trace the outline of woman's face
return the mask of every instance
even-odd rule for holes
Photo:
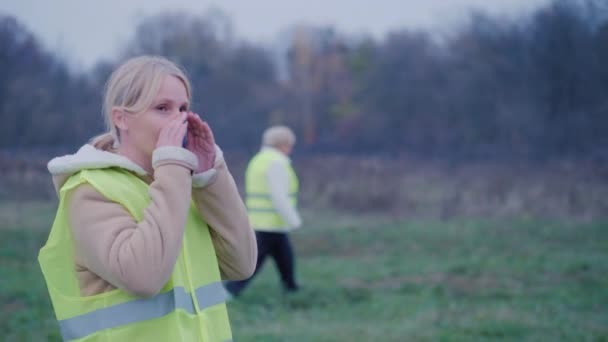
[[[280,151],[282,151],[285,155],[289,156],[291,153],[293,149],[293,144],[282,144],[277,147]]]
[[[176,117],[181,112],[189,110],[189,103],[186,89],[182,81],[178,78],[174,76],[169,75],[164,77],[157,95],[148,109],[140,113],[127,116],[128,126],[129,143],[141,153],[143,153],[147,158],[151,158],[157,142],[161,128],[165,126],[171,119]]]

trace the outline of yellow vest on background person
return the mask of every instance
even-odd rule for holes
[[[189,211],[181,250],[170,279],[157,295],[147,298],[135,297],[120,289],[91,296],[81,297],[79,283],[75,273],[75,263],[73,255],[72,237],[68,219],[68,200],[71,191],[83,183],[88,183],[107,198],[123,205],[138,222],[142,221],[144,209],[149,205],[148,185],[130,172],[115,168],[84,170],[72,175],[61,188],[59,207],[47,243],[40,251],[39,259],[63,338],[67,341],[93,342],[138,341],[231,341],[231,332],[225,303],[226,295],[222,286],[217,259],[208,228],[192,203]]]
[[[252,225],[255,230],[266,231],[287,231],[291,228],[288,225],[278,213],[272,204],[270,187],[268,181],[267,172],[272,163],[279,162],[287,168],[289,184],[288,186],[291,202],[294,207],[297,205],[297,195],[299,188],[299,181],[288,157],[279,151],[272,148],[263,148],[260,152],[255,155],[249,163],[246,172],[245,182],[246,198],[246,203],[250,220]]]

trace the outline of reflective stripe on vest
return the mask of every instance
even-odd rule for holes
[[[247,193],[247,196],[252,197],[260,198],[264,198],[268,199],[271,198],[270,194],[262,193]],[[297,193],[290,193],[289,196],[293,198],[297,197]]]
[[[176,310],[181,309],[191,314],[196,313],[191,297],[183,287],[176,287],[168,292],[159,294],[150,298],[144,298],[118,304],[90,312],[82,315],[59,321],[62,337],[66,340],[78,339],[102,330],[151,319],[162,317]],[[195,290],[199,306],[201,310],[226,301],[226,294],[221,281],[199,287]]]
[[[250,203],[252,199],[261,199],[266,200],[265,206],[261,207],[250,204],[247,207],[249,212],[268,212],[277,213],[277,211],[271,203],[272,199],[270,194],[256,193],[246,193]],[[297,199],[297,193],[290,193],[288,195],[293,203],[296,203]]]

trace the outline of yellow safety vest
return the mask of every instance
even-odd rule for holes
[[[56,217],[47,242],[39,254],[39,259],[63,338],[67,341],[102,341],[106,342],[125,341],[131,342],[140,341],[231,341],[231,333],[217,259],[207,225],[200,216],[192,202],[188,215],[182,247],[170,279],[157,295],[147,298],[136,297],[118,289],[91,296],[81,296],[79,283],[75,273],[72,237],[68,219],[68,202],[70,191],[87,182],[108,199],[122,204],[139,223],[143,218],[144,209],[150,204],[149,185],[128,171],[115,168],[83,170],[70,177],[60,190],[60,201]]]
[[[255,230],[262,231],[286,231],[290,228],[278,213],[272,204],[270,188],[267,173],[271,164],[275,162],[280,162],[285,166],[288,172],[289,180],[289,194],[293,205],[297,206],[297,196],[299,185],[297,176],[291,165],[289,158],[277,150],[266,148],[261,151],[254,156],[248,165],[246,172],[245,182],[246,194],[246,203],[251,224]]]

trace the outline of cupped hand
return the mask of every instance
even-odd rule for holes
[[[187,113],[183,112],[174,118],[169,121],[163,128],[161,128],[157,142],[156,147],[171,146],[177,146],[181,147],[183,139],[186,134],[188,127],[189,122],[187,119]]]
[[[188,126],[187,135],[187,141],[186,148],[197,156],[199,164],[198,170],[195,170],[195,173],[200,173],[211,169],[214,165],[216,153],[215,152],[215,140],[211,129],[208,124],[201,119],[196,113],[188,112],[187,115]]]

